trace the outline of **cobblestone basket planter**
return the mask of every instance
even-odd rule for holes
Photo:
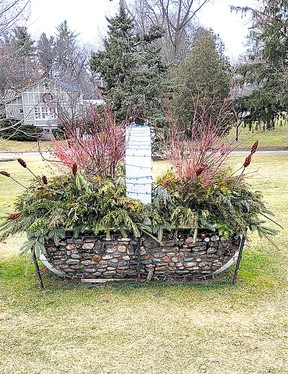
[[[144,236],[138,239],[122,238],[115,236],[108,241],[104,235],[92,236],[88,234],[75,239],[72,235],[68,236],[57,245],[52,241],[46,242],[46,254],[41,256],[42,262],[53,272],[60,276],[82,279],[108,279],[112,280],[123,279],[189,279],[202,278],[218,274],[230,267],[237,259],[243,237],[237,236],[227,239],[209,231],[201,231],[195,240],[189,233],[181,232],[176,239],[166,234],[161,244],[148,236]]]

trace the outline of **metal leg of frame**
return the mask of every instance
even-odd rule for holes
[[[242,260],[243,251],[245,243],[245,237],[246,236],[242,235],[240,246],[239,252],[238,256],[234,273],[232,281],[233,285],[234,284],[236,283],[240,266],[241,258]]]
[[[137,238],[136,252],[137,258],[137,287],[140,287],[141,283],[141,253],[140,255],[141,239],[139,238]]]
[[[38,280],[39,284],[41,289],[44,289],[44,286],[39,266],[35,252],[34,247],[32,250],[32,254],[33,260],[35,267]]]

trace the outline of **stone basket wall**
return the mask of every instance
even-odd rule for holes
[[[195,241],[189,234],[182,233],[176,241],[167,235],[161,244],[147,236],[138,239],[122,239],[115,237],[111,240],[106,240],[104,236],[85,236],[75,239],[70,236],[60,242],[57,247],[53,241],[46,242],[46,259],[50,265],[50,269],[59,275],[76,278],[93,279],[117,279],[121,278],[164,279],[185,278],[189,279],[203,277],[218,273],[224,270],[236,261],[241,238],[237,236],[228,240],[210,232],[203,232]]]

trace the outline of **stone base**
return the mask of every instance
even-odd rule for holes
[[[212,232],[204,231],[194,241],[189,233],[182,232],[176,240],[167,234],[161,244],[147,236],[136,239],[114,237],[110,240],[106,240],[104,235],[93,236],[85,235],[76,239],[70,236],[60,242],[57,247],[53,241],[46,242],[46,252],[43,263],[52,271],[58,275],[74,278],[95,279],[168,279],[183,278],[188,279],[208,277],[223,271],[233,264],[237,259],[241,237],[236,236],[228,240]]]

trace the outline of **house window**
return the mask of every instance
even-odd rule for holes
[[[55,119],[56,117],[55,111],[53,110],[52,110],[46,106],[38,106],[34,108],[34,119],[36,120],[51,119]]]
[[[46,107],[41,107],[42,112],[41,115],[43,119],[47,119],[49,115],[48,108]]]
[[[34,110],[34,117],[36,120],[41,119],[41,116],[40,107],[35,107]]]

